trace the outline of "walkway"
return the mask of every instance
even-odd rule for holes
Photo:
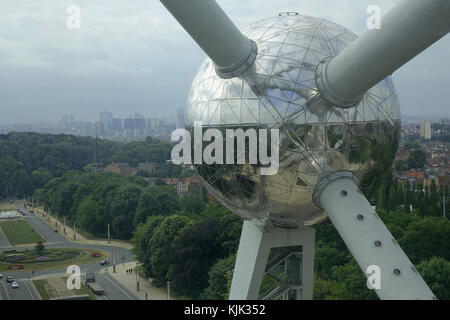
[[[116,273],[112,272],[113,268],[111,266],[101,271],[103,273],[107,273],[120,283],[141,300],[146,300],[146,293],[147,295],[147,300],[167,300],[167,292],[166,288],[157,288],[153,286],[146,280],[139,276],[139,286],[141,290],[137,291],[136,278],[136,271],[135,273],[136,262],[128,262],[128,263],[116,265]],[[127,274],[126,270],[133,269],[133,271],[131,274]],[[171,301],[175,298],[170,297]]]

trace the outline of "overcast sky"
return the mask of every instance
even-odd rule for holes
[[[100,111],[110,110],[119,118],[138,112],[148,117],[172,114],[177,108],[184,107],[190,84],[205,55],[157,0],[0,0],[0,124],[15,122],[55,121],[63,114],[70,113],[80,120],[96,120]],[[395,73],[394,77],[404,114],[431,114],[450,115],[450,36],[447,36]],[[284,11],[292,11],[328,19],[345,26],[359,35],[366,29],[366,8],[372,4],[379,5],[386,13],[398,0],[219,0],[218,2],[236,24],[241,27],[263,18],[273,16]],[[66,26],[68,16],[66,9],[71,5],[78,5],[81,9],[81,30],[68,30]]]

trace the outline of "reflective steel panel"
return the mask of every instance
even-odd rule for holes
[[[201,121],[206,128],[214,127],[224,131],[228,128],[278,128],[280,132],[280,167],[277,175],[267,176],[260,175],[258,165],[196,165],[196,170],[210,192],[225,206],[240,216],[250,219],[270,216],[280,226],[291,227],[295,224],[312,225],[322,220],[327,215],[312,201],[312,194],[315,186],[321,177],[335,171],[344,170],[351,171],[359,178],[361,189],[370,196],[382,179],[387,167],[391,166],[397,149],[400,125],[400,116],[398,98],[391,79],[387,78],[369,90],[358,105],[349,109],[338,108],[323,100],[317,90],[315,81],[316,69],[322,60],[336,55],[357,38],[352,32],[330,21],[301,15],[283,15],[259,21],[243,29],[243,33],[258,44],[258,55],[253,67],[240,77],[226,80],[219,78],[210,59],[205,59],[194,80],[187,101],[187,125],[191,130],[195,121]]]

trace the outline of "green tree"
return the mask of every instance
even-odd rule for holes
[[[328,279],[331,275],[331,271],[333,266],[346,264],[350,261],[346,252],[342,252],[335,248],[329,246],[320,241],[317,245],[315,249],[315,258],[314,263],[315,269],[318,274]]]
[[[354,259],[352,259],[349,263],[332,267],[332,271],[331,280],[335,281],[339,284],[332,287],[331,295],[340,300],[370,300],[377,299],[377,296],[374,290],[368,290],[366,283],[366,278]]]
[[[25,196],[30,195],[33,189],[33,183],[31,178],[27,172],[23,169],[20,169],[15,172],[14,173],[11,178],[9,183],[10,187],[10,192],[11,192],[16,195],[21,196]]]
[[[111,225],[113,234],[119,238],[124,239],[131,239],[134,228],[133,222],[135,213],[138,206],[138,201],[142,191],[138,186],[130,184],[125,184],[119,188],[116,198],[113,201],[111,205],[111,212],[112,220]]]
[[[392,211],[396,210],[398,205],[399,205],[399,198],[397,194],[397,190],[395,186],[392,184],[390,187],[389,191],[388,210],[388,211]]]
[[[200,215],[200,213],[204,211],[206,207],[205,203],[200,196],[196,195],[190,195],[188,194],[183,196],[182,201],[180,201],[180,204],[181,208],[186,214],[191,215]]]
[[[149,249],[151,253],[150,262],[152,274],[156,283],[162,285],[172,277],[170,257],[174,242],[182,235],[185,229],[193,225],[193,221],[185,216],[171,215],[166,218],[154,231],[149,243]]]
[[[39,169],[32,172],[31,177],[32,175],[33,184],[35,188],[42,188],[48,182],[52,179],[52,175],[51,172],[42,168],[39,168]]]
[[[418,169],[423,168],[426,163],[426,154],[421,150],[416,149],[412,151],[411,152],[406,161],[409,169]]]
[[[218,260],[210,269],[208,273],[208,285],[202,293],[200,297],[201,299],[210,300],[226,300],[228,299],[230,287],[229,286],[229,275],[233,273],[234,268],[236,259],[236,255],[233,254],[223,259]]]
[[[102,233],[106,236],[107,227],[105,223],[104,214],[104,209],[100,203],[92,199],[92,197],[86,197],[81,203],[78,207],[76,212],[76,216],[75,220],[78,227],[92,234],[98,234]]]
[[[450,262],[443,258],[434,257],[429,260],[425,260],[420,263],[417,267],[417,269],[427,284],[438,299],[443,300],[450,300]]]
[[[43,243],[39,241],[36,245],[35,248],[36,253],[39,253],[37,254],[42,255],[44,253],[45,247]]]
[[[208,271],[217,260],[222,257],[220,234],[221,230],[217,218],[207,218],[186,229],[183,233],[174,243],[169,259],[172,263],[172,276],[171,283],[176,291],[179,295],[191,297],[197,299],[201,293],[208,286]]]
[[[413,263],[417,264],[424,260],[428,260],[435,256],[441,257],[450,260],[450,243],[448,240],[448,236],[450,233],[450,221],[441,217],[426,217],[424,218],[410,223],[406,229],[402,237],[398,238],[399,243]]]

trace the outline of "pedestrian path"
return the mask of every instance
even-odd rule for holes
[[[116,265],[116,273],[113,272],[113,267],[111,266],[102,270],[101,273],[107,273],[117,281],[123,285],[129,291],[141,300],[168,300],[168,294],[166,288],[157,288],[153,286],[150,282],[146,280],[141,277],[137,277],[136,272],[136,262],[128,262],[128,263]],[[137,290],[137,283],[139,280],[139,290]],[[170,296],[170,300],[174,300],[174,298]],[[127,273],[127,270],[131,270],[131,272]]]

